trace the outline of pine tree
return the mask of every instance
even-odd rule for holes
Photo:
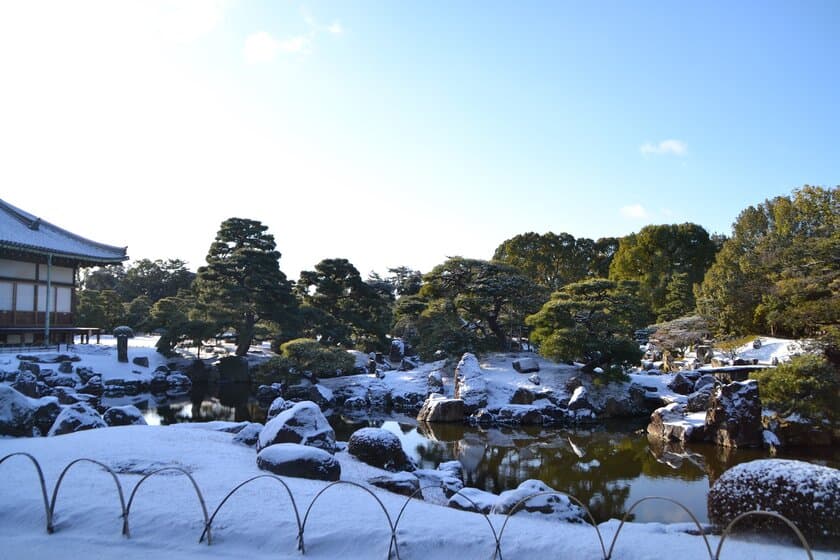
[[[199,305],[203,307],[219,328],[233,328],[238,336],[236,354],[241,356],[246,354],[252,342],[257,322],[261,320],[272,320],[281,325],[288,324],[294,313],[295,301],[285,274],[279,270],[280,253],[276,249],[274,238],[259,221],[240,218],[229,218],[222,223],[214,241],[211,245],[207,257],[207,265],[200,268],[194,285]]]

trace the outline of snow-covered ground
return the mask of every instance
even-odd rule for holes
[[[116,487],[107,473],[91,463],[78,463],[68,471],[58,494],[55,512],[55,534],[46,534],[44,508],[36,474],[25,458],[15,457],[0,465],[0,559],[112,558],[146,560],[151,557],[190,559],[225,558],[301,558],[296,546],[298,529],[287,493],[275,480],[261,479],[242,488],[221,509],[212,526],[213,545],[197,543],[205,524],[201,506],[188,479],[175,471],[149,478],[139,489],[129,510],[130,538],[121,536],[120,506]],[[254,449],[232,442],[233,434],[207,429],[225,427],[221,422],[209,425],[139,426],[100,429],[48,438],[0,438],[0,457],[19,451],[34,455],[43,467],[49,495],[64,466],[81,457],[99,460],[117,472],[127,499],[144,474],[165,466],[177,466],[191,473],[202,492],[209,516],[237,484],[265,472],[257,469]],[[389,522],[377,502],[361,489],[351,485],[338,485],[324,492],[313,505],[305,526],[306,558],[386,558],[390,536]],[[400,558],[492,558],[495,539],[484,517],[414,500],[405,510],[397,528]],[[600,558],[602,553],[594,527],[542,520],[534,515],[513,516],[500,539],[504,558]],[[629,524],[622,529],[613,557],[631,560],[675,555],[685,559],[710,557],[702,538],[684,533],[686,524]],[[806,555],[800,548],[732,538],[723,545],[722,559],[802,558]],[[301,516],[328,483],[285,477]],[[385,472],[363,464],[344,452],[338,452],[343,480],[361,482]],[[396,520],[406,498],[366,485],[381,501],[392,520]],[[619,524],[614,520],[599,525],[608,549]],[[497,533],[502,529],[505,517],[491,514],[490,519]],[[815,559],[836,559],[836,552],[816,552]],[[718,536],[709,539],[713,550],[717,547]]]

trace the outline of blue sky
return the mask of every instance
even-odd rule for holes
[[[4,199],[57,224],[104,242],[128,246],[132,258],[182,258],[199,267],[221,220],[233,215],[262,220],[277,239],[283,270],[293,278],[325,257],[349,258],[363,274],[405,264],[426,271],[452,254],[488,259],[499,242],[519,233],[552,231],[593,238],[628,234],[649,223],[696,222],[712,232],[727,233],[740,210],[805,184],[838,185],[840,102],[840,2],[217,2],[200,0],[179,2],[0,3],[0,62],[6,86],[0,92],[0,182]]]

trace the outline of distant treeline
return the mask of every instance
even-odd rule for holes
[[[399,336],[423,356],[509,349],[527,338],[549,357],[584,360],[592,367],[630,362],[639,357],[632,335],[639,328],[699,313],[719,337],[759,333],[819,339],[831,360],[837,363],[840,329],[840,189],[805,186],[789,195],[768,200],[740,212],[729,237],[709,234],[702,226],[691,223],[647,226],[625,237],[593,240],[564,233],[524,233],[502,242],[489,260],[452,257],[425,273],[404,266],[388,269],[388,275],[371,274],[365,279],[346,258],[323,259],[293,283],[281,270],[275,239],[259,221],[239,218],[225,219],[210,246],[206,265],[193,274],[181,260],[139,260],[130,265],[96,269],[85,275],[79,296],[77,324],[108,329],[125,323],[137,330],[161,332],[160,350],[166,352],[182,341],[196,343],[228,331],[236,334],[241,355],[256,337],[279,344],[297,338],[316,339],[323,345],[372,351],[387,349],[390,337]]]

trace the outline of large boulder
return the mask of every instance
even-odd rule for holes
[[[131,405],[112,407],[105,411],[102,418],[108,426],[148,425],[141,411],[136,407]]]
[[[708,493],[708,511],[710,521],[720,527],[724,527],[740,514],[749,511],[757,510],[777,512],[790,520],[808,537],[835,539],[840,537],[840,470],[793,460],[765,459],[740,464],[726,471],[714,484]],[[779,522],[766,517],[751,516],[742,520],[736,527],[751,527],[774,532],[791,531]]]
[[[530,373],[535,373],[540,371],[540,366],[536,359],[532,358],[521,358],[512,362],[512,366],[517,372],[525,374]]]
[[[463,399],[450,399],[438,394],[431,394],[426,400],[417,416],[417,420],[432,423],[463,422],[466,415],[466,408]]]
[[[456,367],[455,374],[456,378],[455,397],[463,400],[468,414],[486,406],[488,401],[486,382],[481,372],[479,363],[475,355],[471,353],[465,353]]]
[[[285,443],[294,443],[318,448],[330,453],[335,453],[335,433],[316,403],[309,401],[303,401],[282,412],[267,422],[260,434],[257,444],[257,449],[261,450],[271,445]]]
[[[292,443],[279,443],[264,448],[257,454],[257,465],[260,469],[268,471],[278,475],[328,481],[336,481],[340,479],[341,470],[339,462],[328,452],[311,446]]]
[[[734,382],[717,388],[710,401],[705,420],[706,437],[715,444],[727,447],[760,447],[763,441],[762,412],[757,380],[751,380],[743,382]]]
[[[675,441],[684,443],[691,441],[702,441],[704,434],[704,418],[685,414],[685,406],[678,403],[673,403],[657,409],[651,414],[647,432],[652,437],[665,441]]]
[[[533,403],[536,397],[536,396],[532,390],[526,387],[519,386],[515,391],[510,400],[510,404],[521,405],[529,405]]]
[[[668,384],[668,388],[678,394],[687,395],[694,391],[694,382],[682,373],[677,373],[674,377]]]
[[[48,431],[61,411],[58,401],[55,397],[43,397],[39,399],[30,398],[7,385],[0,385],[0,435],[13,436],[23,436],[42,435]]]
[[[702,386],[700,390],[697,390],[686,396],[686,410],[689,412],[701,412],[706,411],[709,407],[714,389],[714,385],[707,384]]]
[[[405,453],[398,437],[391,432],[380,428],[367,427],[357,430],[350,437],[348,443],[348,452],[363,462],[376,467],[391,471],[412,471],[416,469]]]
[[[39,396],[37,374],[29,370],[21,369],[15,381],[12,383],[11,387],[20,393],[31,398],[38,398]],[[31,366],[37,364],[27,364]]]
[[[93,407],[85,403],[79,402],[63,409],[54,422],[47,435],[50,436],[55,436],[87,430],[108,427],[106,423]]]

